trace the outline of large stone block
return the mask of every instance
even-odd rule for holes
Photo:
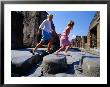
[[[66,58],[64,55],[60,55],[58,56],[54,54],[52,54],[45,56],[43,59],[42,67],[44,67],[42,69],[43,75],[50,74],[54,74],[59,73],[65,71],[67,67],[67,63]]]
[[[12,50],[11,58],[12,56],[11,63],[11,70],[12,76],[21,76],[28,75],[28,73],[34,70],[34,67],[37,68],[37,64],[42,61],[44,56],[48,55],[49,54],[45,51],[41,49],[38,49],[36,53],[35,51],[35,55],[32,55],[32,53],[28,52],[32,49],[20,49],[18,50]]]
[[[91,58],[85,57],[83,60],[82,66],[83,74],[89,77],[99,77],[100,75],[100,58]]]
[[[35,56],[31,56],[30,58],[28,57],[26,58],[21,57],[21,58],[16,58],[11,61],[11,66],[12,68],[11,69],[12,69],[12,73],[19,74],[19,75],[26,75],[34,67],[34,65],[36,65],[40,61],[42,60],[42,57],[39,54],[36,54]],[[22,59],[21,59],[22,58]],[[21,59],[21,60],[20,59]]]

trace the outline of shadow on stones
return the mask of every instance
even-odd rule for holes
[[[68,64],[68,67],[65,73],[68,74],[74,74],[75,72],[75,67],[74,69],[75,65],[79,65],[80,61],[76,61],[76,62],[71,63],[73,64]]]
[[[82,51],[78,48],[71,48],[67,51],[76,52],[80,52]]]
[[[83,60],[85,58],[98,58],[100,57],[90,56],[82,56]]]
[[[54,55],[57,55],[57,57],[66,56],[62,53],[61,55],[61,53],[59,54],[58,55],[56,54]]]
[[[25,49],[14,49],[12,50],[24,51],[30,51],[32,49],[28,49],[24,48]]]
[[[32,75],[30,74],[34,73],[39,66],[38,64],[37,66],[37,63],[33,65],[30,67],[28,67],[28,70],[21,68],[23,67],[17,68],[16,67],[16,71],[15,69],[13,73],[12,71],[12,77],[18,77]]]

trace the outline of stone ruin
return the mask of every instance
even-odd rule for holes
[[[24,26],[23,31],[24,37],[23,38],[23,42],[26,47],[31,47],[36,45],[34,44],[36,44],[40,41],[41,37],[41,35],[38,36],[36,33],[39,29],[39,24],[40,26],[41,22],[47,18],[47,15],[48,13],[44,11],[45,12],[41,11],[41,12],[36,11],[38,12],[34,11],[26,11],[22,12],[24,16],[24,21],[23,22]]]
[[[11,49],[14,49],[26,47],[33,47],[38,43],[40,42],[42,36],[40,31],[40,33],[38,36],[36,33],[39,29],[39,27],[43,20],[45,20],[47,18],[47,14],[49,14],[45,11],[12,11],[11,14]],[[59,38],[57,37],[53,38],[55,39],[54,41],[54,45],[58,45],[59,47]],[[52,21],[52,27],[55,31],[55,27]],[[54,49],[56,46],[53,46]]]
[[[85,48],[86,46],[87,40],[87,36],[76,36],[76,38],[74,39],[72,39],[72,47],[75,47],[82,48],[80,47]]]
[[[101,12],[97,11],[93,19],[90,24],[89,29],[88,36],[87,34],[87,39],[88,47],[91,48],[100,48],[100,13]]]
[[[83,37],[79,36],[75,36],[77,37],[74,39],[72,39],[72,46],[74,47],[78,47],[81,48],[79,47],[86,48],[84,47],[89,48],[98,48],[99,50],[100,46],[100,13],[101,12],[97,11],[92,20],[90,24],[87,36],[81,36]]]

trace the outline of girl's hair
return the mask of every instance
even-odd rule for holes
[[[67,25],[69,26],[73,26],[74,25],[74,21],[70,20]]]

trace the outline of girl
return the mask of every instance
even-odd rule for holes
[[[57,56],[58,54],[61,50],[65,49],[65,55],[67,55],[67,50],[69,49],[70,45],[70,41],[68,40],[68,36],[70,32],[70,31],[73,27],[74,26],[74,22],[73,21],[69,21],[67,25],[67,26],[64,31],[61,35],[60,40],[60,44],[61,48],[59,48],[56,52]]]

